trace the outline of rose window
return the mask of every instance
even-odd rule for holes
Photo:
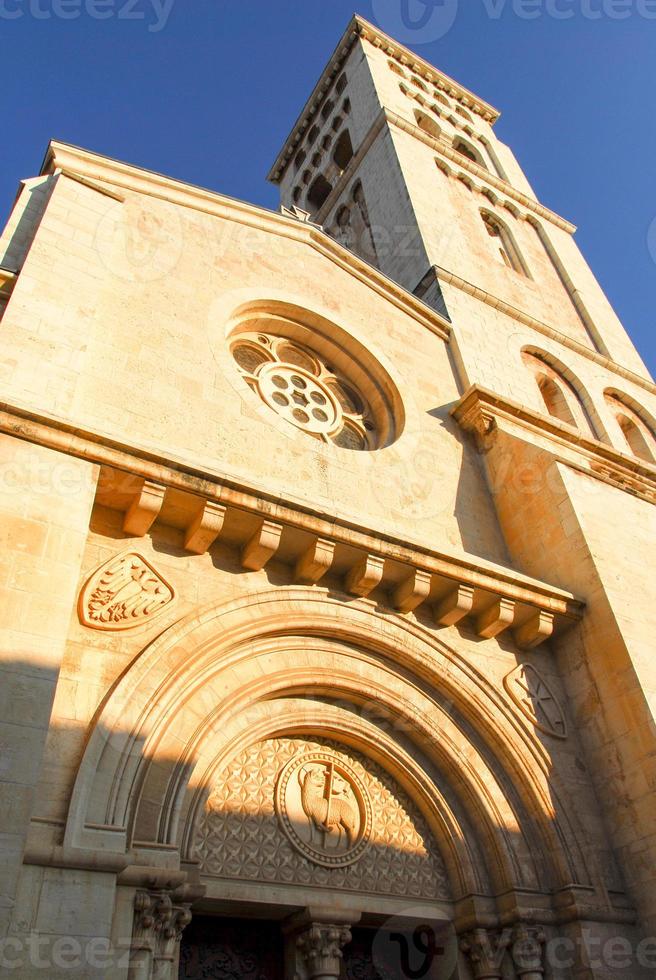
[[[290,424],[316,438],[349,449],[374,449],[377,444],[377,428],[373,414],[366,400],[352,384],[316,353],[302,345],[284,338],[259,333],[255,334],[240,334],[232,346],[232,354],[243,377],[267,406]]]

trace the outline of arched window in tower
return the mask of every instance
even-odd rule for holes
[[[543,374],[537,378],[537,383],[545,405],[549,414],[554,417],[572,426],[576,426],[576,422],[570,409],[563,391],[553,379]]]
[[[349,130],[345,129],[338,138],[333,155],[333,160],[339,170],[344,171],[353,157],[353,148]]]
[[[433,92],[433,97],[440,103],[444,106],[450,109],[451,105],[447,97],[442,93],[438,90],[436,88]]]
[[[454,141],[453,146],[456,151],[473,162],[485,169],[488,169],[482,156],[478,150],[473,147],[470,143],[463,139],[457,137]]]
[[[388,60],[388,65],[392,72],[405,79],[406,75],[404,71],[397,63],[392,60]]]
[[[490,212],[481,210],[481,217],[487,233],[492,242],[494,253],[499,260],[509,268],[525,276],[529,276],[528,269],[522,258],[511,234],[504,224]]]
[[[336,90],[337,94],[340,94],[346,89],[348,82],[347,76],[343,73],[338,79],[336,83]]]
[[[323,205],[330,194],[332,189],[331,185],[323,175],[319,175],[313,182],[308,192],[307,201],[315,210],[319,210]]]
[[[458,106],[455,112],[468,121],[473,123],[473,117],[462,107]]]
[[[419,78],[417,76],[413,75],[411,78],[412,83],[423,91],[428,92],[428,88],[426,84]]]
[[[632,454],[638,458],[651,463],[656,462],[656,439],[649,427],[634,408],[629,405],[628,401],[613,392],[606,391],[605,399],[612,412],[621,431],[625,441]]]
[[[417,126],[424,132],[435,139],[439,139],[441,134],[440,128],[434,119],[433,119],[424,112],[420,110],[414,110],[414,113]]]
[[[522,353],[522,361],[534,377],[544,407],[550,416],[578,429],[588,435],[594,435],[594,431],[580,397],[574,386],[563,375],[558,369],[537,353],[526,349]]]

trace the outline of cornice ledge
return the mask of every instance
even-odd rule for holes
[[[122,202],[122,196],[107,189],[106,185],[155,198],[182,207],[208,214],[307,244],[367,285],[445,341],[450,335],[451,325],[447,320],[420,299],[388,277],[374,266],[360,258],[321,229],[290,216],[271,211],[233,198],[67,144],[53,141],[49,146],[42,172],[60,174]]]
[[[458,152],[442,140],[432,137],[421,129],[392,110],[384,108],[383,111],[389,123],[397,128],[410,133],[442,156],[452,161],[460,168],[469,172],[504,194],[530,211],[572,235],[576,233],[577,227],[550,209],[515,188],[509,183]]]
[[[377,27],[362,17],[356,14],[352,20],[360,37],[373,43],[379,42],[380,46],[384,45],[387,53],[396,58],[401,58],[414,69],[424,74],[425,78],[440,87],[444,86],[452,96],[493,124],[497,121],[501,114],[499,110],[481,99],[468,89],[421,57],[386,34]]]
[[[518,321],[596,363],[613,373],[622,377],[652,394],[656,395],[656,383],[620,365],[604,355],[567,336],[545,323],[525,313],[496,296],[483,290],[443,267],[434,264],[433,269],[441,282],[451,285],[476,298],[502,313]]]
[[[483,451],[491,446],[500,420],[506,420],[518,424],[530,431],[537,432],[559,448],[565,447],[579,456],[582,464],[580,468],[588,475],[638,495],[649,502],[656,503],[656,466],[624,454],[604,443],[586,436],[570,426],[475,384],[462,397],[450,412],[465,431],[472,433]],[[559,459],[568,465],[572,464],[571,459],[556,453]]]
[[[480,591],[501,596],[510,601],[540,609],[570,624],[582,619],[585,603],[572,593],[508,567],[472,555],[442,553],[373,529],[322,513],[299,501],[287,501],[269,493],[262,487],[246,486],[217,472],[198,468],[183,460],[123,443],[95,432],[82,430],[60,419],[40,414],[30,409],[0,403],[0,432],[102,466],[106,466],[154,483],[166,489],[173,489],[283,525],[299,528],[319,538],[349,545],[367,555],[374,555],[382,562],[389,559]]]

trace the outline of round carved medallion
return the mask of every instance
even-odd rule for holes
[[[307,858],[320,866],[336,868],[353,864],[361,858],[369,844],[372,828],[372,806],[367,790],[354,770],[337,755],[326,751],[305,753],[294,757],[281,771],[277,781],[275,798],[276,810],[281,826],[294,847]]]

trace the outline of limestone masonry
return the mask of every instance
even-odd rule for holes
[[[268,175],[282,195],[278,214],[62,143],[50,143],[41,174],[23,182],[0,243],[0,615],[3,639],[0,690],[0,977],[86,980],[314,980],[647,978],[656,976],[656,593],[656,386],[574,242],[574,226],[538,201],[511,150],[495,137],[496,110],[360,18],[354,17]]]

